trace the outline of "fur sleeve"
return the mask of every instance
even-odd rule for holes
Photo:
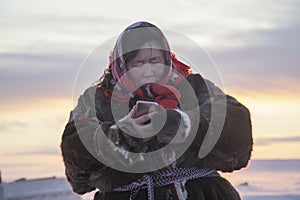
[[[199,75],[190,75],[188,79],[195,91],[198,101],[200,113],[200,121],[197,132],[196,138],[189,149],[182,158],[184,165],[195,165],[204,168],[214,168],[226,172],[230,172],[241,168],[247,166],[249,160],[251,155],[253,143],[252,133],[252,129],[249,110],[234,98],[228,95],[226,95],[210,81],[206,81]],[[224,124],[218,134],[214,127],[209,127],[212,117],[212,102],[216,106],[221,106],[227,109],[224,113],[215,112],[215,117],[223,118]],[[210,145],[210,141],[205,141],[206,137],[209,138],[209,133],[210,136],[215,134],[218,135],[216,143],[212,143],[212,148],[209,153],[204,156],[200,156],[199,151],[206,148]],[[224,99],[220,100],[221,95]]]
[[[95,106],[95,94],[98,101],[97,104],[103,104],[102,94],[96,93],[96,88],[89,88],[80,98],[77,107],[72,111],[69,122],[67,124],[63,133],[61,144],[61,149],[65,167],[65,174],[73,189],[73,191],[79,194],[83,194],[91,191],[97,188],[103,191],[110,191],[121,184],[127,183],[135,179],[139,175],[120,172],[107,166],[100,161],[99,156],[103,156],[101,161],[113,158],[114,154],[119,152],[109,151],[106,146],[100,146],[95,144],[95,137],[100,131],[104,138],[110,132],[110,128],[114,123],[114,121],[100,121],[96,115]],[[105,155],[100,155],[99,152],[105,152]],[[107,111],[101,114],[108,114]],[[97,111],[101,111],[99,107]],[[100,117],[102,120],[106,119]]]
[[[65,166],[65,174],[73,189],[73,191],[79,194],[83,194],[91,191],[95,189],[95,185],[90,181],[90,177],[94,170],[104,169],[104,165],[95,158],[95,151],[93,147],[93,137],[94,133],[98,126],[103,125],[97,119],[95,113],[93,96],[95,95],[95,88],[88,88],[85,92],[79,99],[78,104],[75,109],[71,112],[69,121],[65,127],[62,137],[61,148],[63,159]]]

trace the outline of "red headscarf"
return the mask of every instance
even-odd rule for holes
[[[181,96],[180,92],[176,88],[176,86],[180,81],[183,77],[185,77],[191,73],[191,68],[178,60],[175,55],[170,52],[170,48],[166,38],[159,28],[147,22],[136,22],[125,29],[120,35],[117,41],[113,51],[110,57],[110,65],[109,67],[112,73],[114,79],[120,88],[120,90],[114,91],[114,94],[112,94],[112,98],[116,100],[121,102],[125,102],[131,97],[136,95],[141,98],[150,97],[156,102],[166,108],[174,108],[178,107],[178,101]],[[148,31],[155,32],[155,34],[159,36],[160,43],[162,43],[162,48],[166,62],[166,65],[169,66],[169,70],[164,77],[159,83],[150,83],[140,87],[137,87],[133,81],[128,78],[126,74],[127,70],[125,66],[124,49],[126,48],[125,53],[131,50],[136,50],[122,46],[122,42],[124,35],[128,35],[135,31],[139,31],[142,29]],[[111,90],[110,92],[106,91],[107,95],[111,95]],[[142,38],[146,43],[148,38]]]

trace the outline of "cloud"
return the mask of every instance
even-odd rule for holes
[[[255,91],[279,88],[289,90],[299,90],[292,85],[300,85],[300,59],[298,55],[300,51],[300,42],[297,37],[300,35],[300,23],[287,27],[280,27],[275,29],[255,31],[244,34],[231,35],[227,40],[232,40],[247,41],[250,45],[244,45],[232,48],[217,50],[213,49],[209,52],[219,69],[224,80],[225,85],[230,88],[240,88],[244,90],[251,90]],[[24,100],[36,97],[61,96],[72,96],[73,87],[79,67],[89,52],[83,53],[69,51],[61,53],[15,53],[4,53],[0,54],[0,84],[1,98],[0,102],[8,102],[16,100]],[[98,63],[99,70],[92,71],[95,77],[85,81],[91,83],[102,74],[102,71],[107,60],[108,52],[98,52],[106,60]],[[191,57],[199,57],[196,52]],[[82,88],[89,86],[85,83]],[[80,77],[88,79],[83,76]]]
[[[82,53],[66,52],[60,54],[48,53],[4,53],[0,54],[0,85],[1,97],[0,102],[6,102],[28,100],[33,98],[46,97],[66,96],[71,97],[75,83],[80,84],[80,88],[87,88],[102,75],[103,71],[108,65],[108,58],[112,39],[107,41],[109,42],[99,45],[96,49],[91,52]],[[81,83],[77,83],[79,77]],[[89,59],[84,59],[90,55]]]
[[[300,75],[299,70],[300,59],[298,55],[300,51],[300,42],[298,38],[300,34],[300,23],[293,27],[273,29],[274,30],[266,30],[257,32],[249,33],[249,36],[244,36],[243,40],[248,40],[250,36],[252,41],[253,39],[255,44],[245,45],[238,48],[230,49],[220,52],[215,52],[215,57],[222,59],[220,65],[224,63],[229,66],[233,64],[240,64],[235,68],[244,72],[254,72],[265,75],[277,73],[298,76]]]
[[[208,50],[220,70],[226,86],[254,90],[281,87],[280,82],[292,79],[297,83],[300,72],[299,63],[300,42],[298,38],[300,34],[300,24],[296,17],[299,2],[290,0],[282,2],[278,1],[267,6],[266,2],[257,1],[244,3],[234,0],[229,3],[186,1],[178,0],[172,4],[155,1],[154,5],[161,5],[160,9],[169,8],[174,9],[165,9],[167,15],[172,15],[183,8],[190,11],[166,21],[163,16],[150,19],[143,9],[138,11],[144,13],[141,18],[149,19],[161,27],[167,27],[181,31],[185,34],[197,37],[204,37],[213,42]],[[7,27],[3,36],[5,44],[0,55],[0,81],[1,103],[17,100],[22,101],[37,97],[56,96],[71,96],[78,68],[90,51],[103,35],[110,37],[119,32],[132,21],[132,17],[126,15],[125,19],[113,18],[96,9],[78,14],[82,7],[80,3],[75,5],[68,15],[63,7],[68,5],[67,0],[59,10],[49,7],[45,14],[40,12],[39,6],[46,6],[42,4],[37,4],[27,7],[24,11],[24,16],[17,12],[10,13],[8,9],[4,14],[4,20],[0,21],[3,27]],[[103,67],[99,62],[99,69],[94,75],[101,76]],[[114,7],[114,2],[103,5],[107,8]],[[11,16],[14,20],[14,24],[7,26]],[[89,5],[92,8],[96,8],[96,1]],[[20,26],[25,19],[28,24]],[[284,89],[289,89],[289,85],[285,85]],[[92,83],[95,79],[85,81]],[[121,12],[128,12],[122,8]],[[215,15],[208,15],[213,11]],[[21,30],[23,35],[19,38]],[[14,8],[8,4],[8,8]],[[230,43],[236,44],[230,47]],[[17,51],[9,51],[13,48]],[[197,51],[193,56],[197,57]],[[143,5],[142,1],[137,3]],[[108,57],[108,52],[104,55]]]
[[[1,98],[0,102],[19,101],[34,97],[42,97],[71,95],[73,83],[76,76],[77,70],[82,62],[83,58],[77,57],[57,55],[20,54],[16,55],[6,54],[1,54],[0,57],[1,62],[0,71],[0,84]]]
[[[257,145],[261,146],[268,145],[276,143],[285,143],[296,142],[300,142],[300,136],[294,136],[292,137],[280,137],[282,138],[275,137],[271,137],[261,138],[255,139],[255,140],[254,144]]]
[[[291,81],[300,84],[300,60],[299,56],[300,48],[300,42],[298,38],[300,34],[300,22],[290,27],[285,27],[249,33],[249,36],[241,35],[237,36],[240,40],[244,39],[249,41],[253,40],[253,44],[246,45],[234,48],[218,51],[214,51],[210,52],[212,57],[217,64],[226,83],[229,87],[238,86],[242,88],[253,90],[262,89],[273,89],[277,87],[283,89],[291,90],[298,89],[297,87],[290,88],[291,84],[285,83]]]
[[[44,149],[46,148],[42,148],[40,149],[36,149],[29,151],[16,152],[6,153],[3,155],[8,156],[32,156],[49,155],[60,155],[61,153],[59,149],[55,148],[50,148]]]
[[[21,121],[16,121],[18,120],[12,121],[1,120],[0,125],[0,130],[2,131],[15,128],[22,128],[27,127],[27,124]]]

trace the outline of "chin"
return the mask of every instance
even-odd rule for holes
[[[155,83],[158,81],[151,79],[147,79],[149,80],[142,80],[138,82],[138,85],[141,85],[139,86],[151,83]]]
[[[157,83],[157,81],[143,81],[145,82],[141,82],[139,85],[141,86],[147,84],[153,83]]]

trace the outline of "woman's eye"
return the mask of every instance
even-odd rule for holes
[[[139,62],[135,62],[134,65],[136,67],[142,66],[144,63],[143,61],[137,61]]]
[[[161,62],[161,59],[159,57],[155,57],[155,58],[150,59],[150,63],[155,64]]]
[[[143,65],[144,63],[141,61],[136,61],[138,62],[134,62],[129,66],[132,67],[139,67]]]

